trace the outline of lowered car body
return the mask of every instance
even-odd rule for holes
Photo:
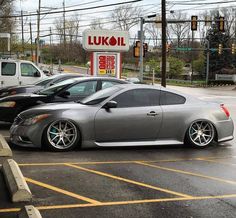
[[[234,127],[228,111],[224,106],[214,103],[205,102],[189,96],[180,94],[174,91],[163,88],[141,85],[119,85],[100,91],[83,100],[79,103],[50,104],[39,106],[23,112],[15,119],[10,131],[11,135],[10,138],[13,143],[22,146],[27,146],[39,147],[46,146],[51,149],[60,151],[69,150],[75,147],[91,147],[134,146],[176,144],[181,144],[187,141],[191,144],[200,147],[204,147],[210,144],[213,140],[217,142],[221,142],[233,139],[233,131]]]

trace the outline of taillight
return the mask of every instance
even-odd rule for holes
[[[227,117],[231,117],[230,116],[229,110],[226,108],[227,107],[223,105],[225,104],[221,104],[221,108],[224,112]]]
[[[14,95],[18,93],[16,91],[12,91],[11,90],[10,95]]]

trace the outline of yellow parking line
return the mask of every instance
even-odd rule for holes
[[[209,159],[198,158],[199,161],[211,162],[221,164],[235,167],[236,165],[236,164],[232,163],[228,163],[221,161]]]
[[[136,162],[137,164],[144,165],[150,167],[159,169],[173,172],[178,173],[194,176],[204,178],[213,180],[222,182],[227,183],[232,185],[236,185],[236,182],[235,181],[227,180],[215,177],[208,176],[201,174],[189,172],[187,171],[179,170],[171,168],[164,167],[156,165],[146,163],[142,162]]]
[[[79,166],[78,166],[71,164],[64,164],[67,166],[82,170],[88,172],[99,175],[111,178],[117,180],[140,186],[156,190],[170,194],[176,195],[178,196],[187,198],[192,197],[192,196],[177,192],[161,188],[150,185],[143,183],[128,179],[121,177],[116,176],[106,173],[94,170],[89,169]]]
[[[235,156],[216,157],[215,157],[209,156],[211,157],[206,157],[190,158],[186,159],[186,158],[173,159],[155,160],[133,160],[115,161],[103,161],[85,162],[69,162],[43,163],[22,163],[17,165],[24,167],[25,166],[60,166],[66,164],[73,164],[86,165],[90,165],[109,164],[126,164],[139,162],[146,163],[171,162],[187,161],[202,160],[202,159],[206,160],[211,159],[209,160],[220,159],[235,158]]]
[[[100,204],[76,204],[60,205],[40,206],[36,207],[37,209],[42,210],[64,209],[80,208],[91,207],[100,207],[105,206],[122,205],[138,204],[151,203],[155,203],[170,202],[187,201],[204,200],[219,199],[236,198],[236,194],[231,194],[229,195],[209,196],[203,196],[184,198],[186,197],[174,198],[154,199],[135,200],[129,201],[106,202],[104,202]],[[15,212],[17,212],[21,209],[19,208],[6,208],[4,209],[0,209],[0,213]]]
[[[48,184],[37,181],[30,178],[25,177],[25,180],[30,183],[46,188],[62,194],[75,198],[81,200],[88,202],[92,204],[99,204],[102,203],[93,199],[82,196],[68,191],[62,189]]]

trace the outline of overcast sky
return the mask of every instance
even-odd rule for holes
[[[198,15],[205,10],[216,9],[222,7],[236,7],[236,1],[230,0],[175,0],[171,1],[167,1],[167,15],[172,10],[176,12],[180,10],[189,14],[189,18],[192,15]],[[89,27],[90,22],[97,18],[101,19],[101,22],[105,22],[104,27],[108,29],[112,29],[112,24],[108,23],[111,11],[115,7],[108,7],[92,10],[80,11],[76,12],[80,17],[80,32]],[[65,0],[65,6],[67,10],[71,9],[80,8],[84,8],[103,5],[116,3],[121,2],[126,2],[126,0]],[[144,0],[134,4],[142,9],[143,16],[149,15],[155,13],[160,14],[161,8],[160,4],[161,0]],[[17,0],[16,9],[15,7],[16,13],[20,13],[21,9],[25,13],[35,13],[38,8],[38,0]],[[55,14],[51,15],[41,16],[41,35],[45,35],[49,33],[49,28],[51,27],[53,31],[55,31],[54,22],[56,18],[62,17],[62,14]],[[41,7],[47,7],[53,9],[58,8],[58,10],[62,10],[62,4],[63,0],[41,0]],[[31,21],[33,25],[33,37],[36,38],[36,16],[32,17],[24,18],[24,29],[26,37],[29,41],[29,34],[26,32],[29,31],[29,22]],[[131,30],[131,36],[134,37],[139,27],[137,26]],[[65,13],[67,18],[71,17],[75,12]],[[18,27],[16,31],[20,33],[21,29],[20,22],[20,18],[18,23],[19,23]],[[49,37],[44,40],[48,41]],[[49,9],[41,9],[44,10],[51,10]],[[54,41],[57,41],[56,36]]]

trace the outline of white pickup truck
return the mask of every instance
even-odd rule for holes
[[[6,59],[0,59],[0,87],[12,86],[21,85],[33,84],[38,81],[46,77],[47,77],[36,65],[29,61],[20,60]]]

